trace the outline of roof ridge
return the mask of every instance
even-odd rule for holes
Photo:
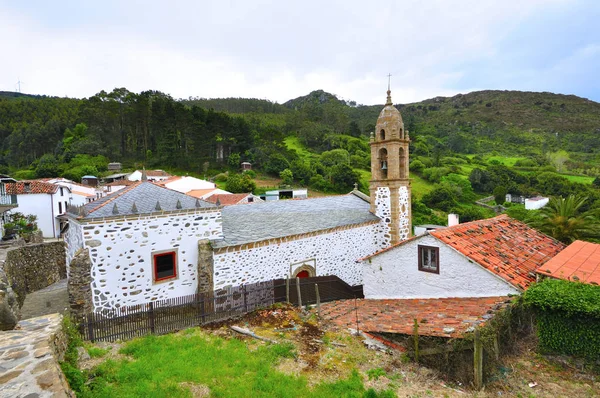
[[[110,198],[108,199],[102,203],[92,209],[88,211],[88,214],[95,212],[109,203],[113,202],[117,198],[122,196],[134,188],[142,184],[142,183],[143,182],[139,181],[135,183],[120,190],[108,196],[106,196]]]

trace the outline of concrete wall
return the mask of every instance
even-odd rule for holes
[[[180,296],[197,293],[197,279],[198,241],[202,239],[222,239],[221,210],[204,210],[200,209],[192,211],[170,212],[166,214],[130,216],[94,220],[81,224],[84,248],[89,248],[91,263],[91,282],[94,310],[98,312],[104,309],[110,310],[115,308],[143,303],[158,299]],[[153,282],[153,253],[168,250],[177,250],[177,277],[161,282]],[[77,233],[79,228],[75,227],[72,234],[68,238],[69,255],[71,259],[79,247]],[[70,220],[72,228],[79,221]]]
[[[44,288],[66,277],[65,247],[63,242],[51,242],[31,245],[10,249],[7,253],[4,269],[9,282],[17,295],[20,307],[22,305],[27,294]]]
[[[472,297],[481,297],[500,296],[520,293],[517,289],[499,277],[473,262],[466,257],[429,235],[424,235],[363,262],[364,270],[364,290],[365,298],[374,299],[415,298]],[[418,245],[439,247],[440,273],[436,274],[418,270]]]
[[[351,285],[358,285],[362,283],[362,267],[356,260],[385,247],[386,243],[384,235],[388,230],[379,223],[369,225],[350,228],[340,228],[334,229],[327,233],[314,233],[298,239],[289,238],[275,239],[266,242],[220,249],[216,250],[214,257],[214,285],[215,289],[230,285],[232,286],[280,278],[289,278],[295,269],[306,263],[316,268],[316,276],[336,275]]]

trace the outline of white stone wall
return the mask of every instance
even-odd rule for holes
[[[71,260],[73,259],[78,250],[84,247],[83,234],[83,230],[81,224],[80,224],[74,220],[69,220],[69,228],[65,234],[64,239],[66,247],[66,261],[67,277],[69,274],[69,268]]]
[[[495,274],[472,262],[465,256],[444,244],[430,235],[424,235],[363,262],[364,270],[364,290],[365,298],[372,299],[442,298],[447,297],[480,297],[501,296],[511,294],[519,294],[518,290]],[[440,274],[435,274],[418,270],[418,245],[439,247]]]
[[[26,215],[36,215],[38,228],[42,231],[43,236],[46,238],[53,238],[57,236],[58,222],[55,218],[58,214],[58,199],[62,200],[59,195],[45,194],[19,194],[17,197],[18,207],[10,210],[10,213],[20,212]]]
[[[404,186],[399,188],[399,219],[398,232],[399,240],[402,241],[408,239],[410,236],[410,221],[409,217],[410,205],[410,198],[408,188]]]
[[[143,303],[155,300],[181,296],[195,293],[197,288],[197,279],[198,239],[222,239],[221,213],[217,210],[211,211],[195,211],[157,215],[142,215],[138,218],[129,217],[120,219],[110,219],[93,222],[83,225],[83,237],[86,247],[90,248],[92,288],[94,310],[110,309]],[[177,250],[177,278],[155,283],[153,281],[153,269],[152,252],[173,250]]]
[[[382,248],[387,247],[391,244],[391,236],[389,224],[391,221],[391,208],[390,189],[387,187],[377,187],[375,195],[375,201],[376,215],[381,219],[380,226],[384,231],[383,236],[385,240],[384,245]]]
[[[385,247],[385,241],[380,223],[346,229],[277,244],[237,251],[232,248],[230,252],[214,254],[214,283],[215,289],[230,285],[237,285],[280,278],[290,278],[290,265],[313,259],[316,266],[316,276],[331,275],[336,275],[352,286],[362,284],[362,264],[356,263],[358,259],[373,253]]]

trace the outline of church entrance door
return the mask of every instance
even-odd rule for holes
[[[306,278],[310,277],[310,275],[308,271],[306,270],[302,270],[296,274],[296,277],[301,278]]]

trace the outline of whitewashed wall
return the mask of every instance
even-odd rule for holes
[[[83,234],[83,230],[81,224],[74,220],[69,220],[69,228],[65,234],[64,239],[66,247],[66,260],[67,276],[69,275],[70,263],[75,256],[78,250],[84,247]]]
[[[52,200],[52,194],[21,194],[17,196],[18,207],[10,211],[12,213],[19,212],[28,215],[32,214],[37,216],[37,224],[42,233],[45,238],[49,238],[56,237],[56,230],[58,227],[57,223],[54,217],[58,215],[58,203]]]
[[[200,239],[222,239],[221,211],[200,211],[196,212],[185,212],[160,215],[143,215],[138,218],[129,217],[121,219],[92,222],[82,226],[85,246],[90,248],[92,286],[94,310],[109,309],[195,293],[197,288],[197,265],[198,253],[197,244]],[[152,252],[177,249],[177,278],[157,283],[153,282]]]
[[[399,188],[399,209],[398,230],[399,240],[402,241],[408,239],[410,236],[410,221],[409,217],[410,205],[410,199],[409,195],[408,188],[404,186]]]
[[[324,234],[261,247],[219,254],[215,254],[214,261],[214,283],[215,289],[230,285],[237,285],[280,278],[290,278],[290,266],[303,261],[315,259],[317,276],[328,275],[336,275],[352,286],[362,284],[362,264],[356,263],[358,259],[373,253],[384,247],[386,240],[383,235],[387,230],[379,223]]]
[[[499,277],[480,266],[472,262],[466,257],[449,247],[430,235],[426,235],[408,242],[363,262],[364,270],[364,290],[365,298],[374,299],[466,297],[481,297],[500,296],[520,293],[517,289]],[[436,274],[418,270],[418,245],[439,247],[440,273]]]

